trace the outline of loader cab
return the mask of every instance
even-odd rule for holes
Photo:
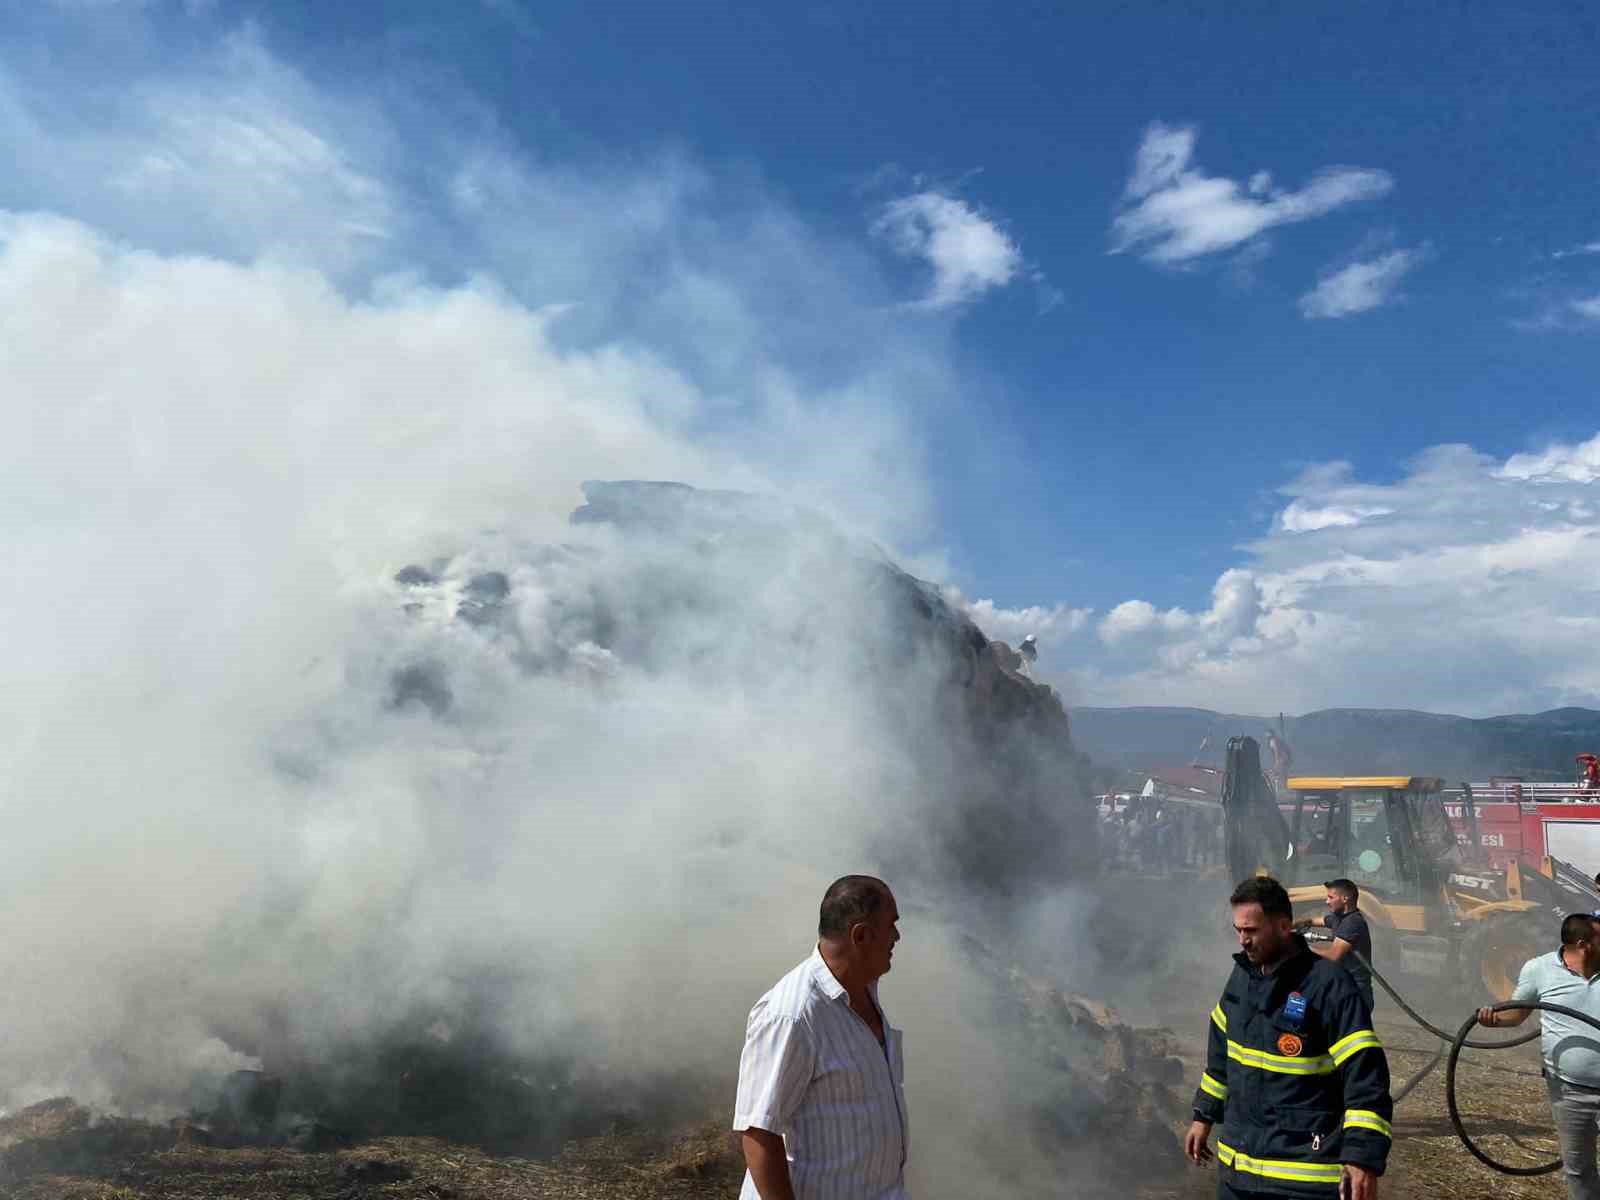
[[[1443,876],[1461,855],[1440,794],[1442,783],[1435,777],[1300,777],[1288,779],[1287,798],[1281,805],[1290,833],[1289,857],[1284,872],[1298,911],[1320,907],[1324,881],[1338,877],[1353,879],[1374,904],[1363,901],[1363,908],[1377,909],[1397,928],[1421,931],[1429,926],[1426,909],[1441,901]]]

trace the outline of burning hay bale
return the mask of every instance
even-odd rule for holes
[[[643,483],[588,483],[571,546],[474,536],[458,554],[400,571],[374,602],[393,608],[282,724],[259,732],[266,752],[243,776],[286,803],[242,827],[282,834],[260,879],[242,878],[237,903],[199,939],[155,946],[97,1025],[48,1031],[35,1055],[58,1078],[81,1059],[94,1063],[94,1094],[135,1097],[166,1116],[203,1090],[174,1063],[191,1064],[219,1094],[201,1115],[142,1133],[176,1171],[250,1161],[321,1181],[304,1194],[337,1192],[336,1162],[388,1135],[542,1158],[612,1128],[672,1129],[658,1116],[701,1112],[691,1081],[727,1068],[703,1014],[731,982],[706,973],[701,952],[667,954],[690,925],[709,942],[747,932],[756,895],[772,903],[840,854],[874,859],[934,905],[933,921],[1003,919],[1014,898],[1035,895],[1095,870],[1094,826],[1060,695],[1027,674],[1019,652],[987,637],[955,598],[817,519],[754,497]],[[1087,1028],[1047,1082],[1123,1112],[1143,1094],[1141,1046],[1118,1031],[1091,1043],[1101,1067],[1080,1060]],[[719,1137],[637,1162],[618,1140],[606,1143],[660,1188],[738,1173]],[[115,1127],[83,1116],[74,1134],[28,1141],[18,1154],[71,1167],[70,1147]],[[412,1179],[355,1187],[465,1187],[412,1166]],[[200,964],[205,988],[174,987],[171,963]],[[657,987],[683,999],[656,1039]],[[798,817],[829,832],[816,846],[790,837]],[[618,842],[596,835],[608,821],[641,834]],[[955,1108],[958,1129],[992,1120]]]
[[[261,1140],[271,1135],[277,1118],[283,1085],[281,1079],[259,1070],[237,1070],[227,1076],[223,1083],[211,1121],[212,1131],[234,1140],[245,1141]]]
[[[177,1142],[178,1132],[170,1127],[125,1118],[97,1117],[83,1106],[65,1097],[43,1101],[0,1121],[0,1180],[9,1190],[16,1180],[35,1174],[99,1173],[108,1164],[169,1149]]]
[[[1177,1038],[1169,1030],[1134,1027],[1122,1021],[1112,1008],[1013,969],[1009,977],[1017,1017],[1045,1075],[1044,1101],[1035,1108],[1040,1130],[1069,1161],[1099,1153],[1108,1145],[1172,1146],[1172,1155],[1142,1154],[1134,1164],[1124,1155],[1105,1156],[1113,1171],[1118,1162],[1137,1169],[1144,1180],[1164,1166],[1174,1174],[1181,1172],[1181,1158],[1176,1152],[1178,1133],[1189,1117],[1186,1072]]]

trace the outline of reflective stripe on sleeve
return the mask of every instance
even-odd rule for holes
[[[1312,1075],[1333,1073],[1335,1061],[1327,1055],[1309,1056],[1286,1056],[1246,1047],[1229,1039],[1226,1044],[1229,1059],[1259,1070],[1292,1075]]]
[[[1213,1024],[1221,1031],[1226,1033],[1227,1029],[1227,1019],[1226,1015],[1221,1008],[1220,1003],[1211,1011],[1210,1018]]]
[[[1224,1165],[1238,1171],[1267,1178],[1317,1184],[1327,1184],[1338,1187],[1342,1174],[1342,1165],[1338,1163],[1318,1163],[1254,1158],[1239,1152],[1219,1139],[1217,1146],[1218,1159]]]
[[[1226,1100],[1228,1093],[1228,1087],[1207,1072],[1203,1072],[1199,1088],[1205,1093],[1219,1100]]]
[[[1335,1065],[1339,1065],[1359,1051],[1370,1048],[1382,1049],[1382,1043],[1372,1030],[1365,1029],[1356,1031],[1335,1042],[1330,1046],[1329,1053]]]
[[[1390,1122],[1384,1119],[1376,1111],[1351,1109],[1344,1112],[1343,1128],[1360,1128],[1375,1131],[1392,1140],[1392,1128]]]

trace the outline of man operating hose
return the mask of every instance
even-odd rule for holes
[[[1546,1082],[1560,1144],[1563,1172],[1570,1200],[1600,1200],[1600,1177],[1596,1163],[1597,1132],[1600,1128],[1600,1036],[1585,1023],[1559,1013],[1542,1012],[1541,1046]],[[1562,921],[1560,949],[1529,960],[1522,969],[1511,1001],[1535,1001],[1556,1004],[1600,1018],[1600,920],[1589,914],[1571,914]],[[1478,1011],[1478,1023],[1492,1027],[1520,1026],[1535,1009],[1509,1009],[1495,1014],[1488,1005]]]
[[[1331,932],[1333,938],[1323,946],[1311,946],[1313,952],[1341,964],[1348,970],[1370,1009],[1374,1007],[1373,983],[1369,965],[1373,955],[1370,931],[1364,915],[1359,910],[1359,888],[1351,879],[1339,878],[1325,883],[1328,914],[1319,922],[1311,918],[1296,924],[1297,929],[1320,924]]]
[[[1375,1200],[1390,1146],[1392,1108],[1387,1060],[1372,1026],[1370,1007],[1343,966],[1313,953],[1294,929],[1290,897],[1278,881],[1262,876],[1240,882],[1230,898],[1233,925],[1241,949],[1218,1004],[1211,1010],[1207,1062],[1194,1101],[1194,1119],[1185,1139],[1185,1154],[1199,1166],[1214,1158],[1208,1143],[1213,1126],[1222,1123],[1216,1146],[1219,1200],[1288,1198],[1299,1200]]]

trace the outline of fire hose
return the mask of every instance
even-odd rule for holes
[[[1409,1004],[1358,950],[1354,955],[1410,1019],[1443,1042],[1435,1057],[1392,1098],[1397,1105],[1445,1058],[1446,1062],[1445,1094],[1449,1118],[1457,1137],[1472,1155],[1491,1169],[1507,1175],[1523,1177],[1547,1174],[1559,1170],[1563,1164],[1560,1159],[1532,1166],[1515,1166],[1497,1161],[1475,1143],[1465,1128],[1459,1109],[1456,1087],[1457,1064],[1463,1048],[1501,1050],[1523,1045],[1540,1036],[1537,1028],[1517,1037],[1494,1041],[1472,1040],[1469,1035],[1478,1023],[1477,1011],[1466,1019],[1453,1036],[1429,1022]],[[1490,1007],[1492,1012],[1530,1009],[1560,1014],[1580,1021],[1600,1031],[1600,1019],[1565,1006],[1537,1001],[1501,1003]]]

